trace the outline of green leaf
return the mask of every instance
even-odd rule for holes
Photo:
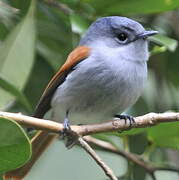
[[[178,41],[174,39],[168,37],[160,34],[156,35],[152,37],[149,38],[150,40],[154,42],[167,48],[168,50],[173,52],[174,51],[175,51],[178,45]],[[162,50],[164,50],[163,48]]]
[[[0,173],[3,173],[17,168],[23,165],[30,159],[31,155],[31,145],[29,139],[22,128],[15,122],[11,120],[3,118],[0,118],[0,164]]]
[[[149,140],[153,142],[155,145],[163,147],[168,147],[172,148],[179,149],[179,123],[177,122],[173,122],[171,123],[162,123],[158,125],[151,128],[148,128],[147,131]]]
[[[158,45],[154,46],[152,50],[150,52],[150,56],[164,52],[167,50],[166,46],[156,46]]]
[[[178,8],[179,6],[179,1],[177,0],[135,0],[122,0],[118,1],[114,0],[107,1],[101,0],[82,0],[89,3],[90,3],[95,9],[97,13],[101,15],[102,13],[107,14],[116,14],[114,13],[121,14],[126,14],[124,15],[131,14],[144,14],[162,12],[167,11]]]
[[[33,0],[31,4],[30,8],[26,16],[11,32],[7,38],[3,43],[0,49],[0,74],[7,79],[7,81],[13,85],[18,89],[21,91],[24,87],[31,71],[31,69],[33,65],[34,59],[35,37],[35,26],[34,17],[35,5],[35,1]],[[5,90],[0,89],[0,93],[2,98],[0,102],[0,108],[7,104],[9,102],[15,99],[13,96],[4,91]]]
[[[38,18],[37,24],[38,28],[38,41],[37,48],[38,52],[49,64],[51,66],[57,71],[58,68],[63,64],[72,48],[72,36],[70,20],[69,16],[65,16],[62,12],[57,9],[47,6],[42,2],[40,2],[39,1],[41,9],[40,7],[37,12]],[[54,33],[49,33],[49,32],[53,32]]]
[[[20,103],[22,103],[30,113],[32,110],[32,108],[27,99],[25,95],[20,91],[19,92],[19,88],[18,90],[14,85],[10,83],[4,78],[0,75],[0,87],[1,87],[8,92],[18,99]]]
[[[0,22],[4,23],[7,27],[8,26],[12,24],[13,23],[12,18],[17,14],[18,10],[19,9],[14,8],[2,1],[0,1]]]
[[[71,14],[70,19],[71,21],[72,31],[79,34],[83,34],[85,32],[89,25],[86,21],[87,20],[83,18],[83,17],[76,14]]]

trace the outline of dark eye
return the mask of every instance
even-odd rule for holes
[[[118,40],[123,41],[125,41],[128,37],[126,33],[121,33],[117,35]]]

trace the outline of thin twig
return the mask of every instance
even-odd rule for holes
[[[85,149],[85,150],[96,162],[103,170],[108,177],[112,180],[118,180],[116,176],[115,176],[113,172],[104,162],[96,153],[89,145],[82,137],[79,137],[78,141],[83,149]]]
[[[117,131],[121,131],[128,130],[132,128],[141,128],[148,127],[156,125],[160,123],[173,122],[179,121],[179,113],[169,112],[165,113],[150,113],[142,116],[136,117],[134,118],[135,122],[131,125],[128,124],[130,123],[125,123],[125,120],[120,119],[116,118],[110,121],[98,124],[93,124],[77,126],[78,125],[72,125],[71,128],[74,132],[80,136],[83,136],[97,133],[106,132]],[[59,123],[49,120],[45,120],[32,117],[20,114],[21,113],[14,113],[4,112],[0,111],[0,117],[5,117],[14,120],[20,124],[27,127],[31,127],[37,129],[49,131],[49,132],[58,133],[63,131],[63,124]]]
[[[90,136],[85,136],[84,139],[88,142],[103,149],[103,150],[114,153],[120,155],[130,161],[131,161],[136,164],[142,167],[148,172],[149,172],[153,171],[152,166],[151,166],[146,162],[139,156],[136,154],[135,154],[125,151],[120,150],[115,147],[115,146],[108,142],[97,139]]]
[[[154,180],[156,179],[155,174],[154,174],[156,171],[165,170],[171,171],[179,173],[179,169],[175,167],[169,166],[158,166],[154,165],[150,162],[146,161],[141,157],[136,154],[131,153],[129,152],[123,151],[118,149],[110,143],[108,142],[97,139],[90,136],[86,136],[84,137],[83,137],[87,142],[96,146],[106,151],[114,153],[120,155],[130,161],[138,165],[143,168],[150,174],[153,179]]]

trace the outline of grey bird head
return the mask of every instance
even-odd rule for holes
[[[97,19],[89,28],[86,33],[83,37],[80,42],[80,45],[85,45],[91,47],[97,46],[101,46],[104,48],[115,48],[119,52],[121,56],[125,57],[129,60],[136,61],[147,61],[148,59],[148,47],[147,38],[150,36],[157,34],[159,32],[153,30],[149,31],[145,30],[143,26],[139,23],[131,19],[124,17],[115,16],[111,16],[109,17],[105,17]]]

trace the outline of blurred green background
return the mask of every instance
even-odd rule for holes
[[[112,0],[108,1],[100,0],[41,0],[37,1],[23,0],[0,0],[0,110],[14,112],[21,112],[31,116],[39,98],[48,82],[65,60],[68,54],[74,47],[78,45],[79,39],[91,23],[99,17],[113,15],[126,16],[142,23],[146,28],[158,30],[161,34],[151,38],[150,47],[151,56],[148,64],[149,70],[148,81],[142,96],[138,101],[127,113],[136,116],[151,112],[178,111],[179,103],[179,49],[177,45],[179,37],[179,4],[179,0]],[[123,133],[101,134],[98,138],[111,142],[117,146],[120,150],[125,150],[140,155],[145,160],[150,161],[151,165],[158,165],[167,167],[170,165],[179,168],[179,123],[167,123],[150,128],[133,130]],[[27,177],[25,179],[29,180],[66,179],[81,179],[90,180],[107,179],[101,170],[81,148],[77,147],[70,150],[65,149],[61,142],[56,142],[43,155]],[[149,180],[152,178],[143,168],[136,165],[117,155],[98,150],[103,159],[114,169],[116,175],[122,180]],[[179,174],[169,171],[157,171],[155,174],[157,179],[179,179]]]

